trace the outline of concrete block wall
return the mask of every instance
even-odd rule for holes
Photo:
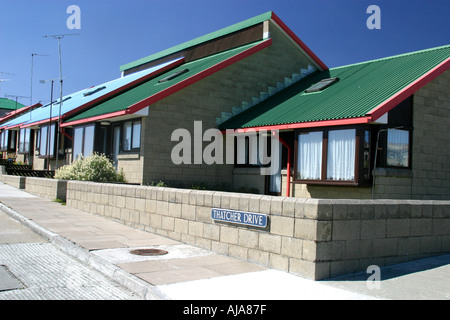
[[[450,70],[447,70],[415,93],[414,98],[414,122],[412,160],[413,179],[411,185],[411,190],[412,198],[417,199],[450,199],[450,168],[449,164],[450,154],[450,148],[448,148],[450,141]]]
[[[10,185],[19,189],[25,189],[26,181],[25,177],[8,175],[4,174],[0,174],[0,181],[6,184]]]
[[[69,181],[67,185],[67,205],[86,211],[119,220],[126,224],[196,246],[316,280],[359,271],[365,271],[368,266],[374,264],[381,266],[450,252],[450,201],[376,200],[334,200],[277,197],[258,195],[195,190]],[[267,214],[269,226],[265,229],[212,221],[211,208],[219,208]]]
[[[63,180],[59,180],[42,178],[31,177],[27,177],[26,180],[25,191],[34,194],[47,198],[52,200],[57,199],[65,201],[66,200],[67,186],[67,181]]]

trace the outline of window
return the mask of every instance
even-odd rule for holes
[[[38,150],[39,152],[40,146],[40,130],[36,130],[35,133],[36,131],[36,137],[35,135],[36,140],[36,144],[35,146],[36,150]]]
[[[356,128],[350,128],[325,128],[321,130],[308,131],[298,130],[296,136],[296,162],[294,178],[296,182],[311,184],[352,185],[359,185],[368,184],[371,178],[370,165],[371,157],[370,150],[371,136],[370,129],[366,129],[362,127]]]
[[[3,151],[11,151],[15,150],[16,146],[16,144],[17,132],[12,130],[4,130],[0,135],[0,150]]]
[[[19,139],[19,143],[18,152],[21,153],[29,153],[30,151],[30,145],[31,129],[27,128],[22,128],[20,131]]]
[[[386,162],[387,166],[402,167],[409,167],[409,130],[391,129],[387,130],[387,145]]]
[[[56,143],[55,138],[55,124],[51,124],[53,125],[46,125],[41,127],[40,130],[40,147],[39,149],[41,158],[42,157],[54,157],[55,155],[55,147]]]
[[[141,122],[139,121],[128,121],[124,123],[123,124],[121,151],[123,152],[127,152],[138,151],[140,147],[141,124]]]
[[[74,128],[73,156],[74,160],[80,156],[86,157],[94,152],[94,141],[95,125],[93,124],[83,126]]]
[[[133,130],[132,145],[132,149],[139,149],[140,147],[140,139],[141,127],[141,123],[139,122],[134,122],[133,125]]]
[[[9,142],[8,149],[10,150],[14,150],[16,149],[16,145],[17,131],[9,130],[8,129],[10,137]]]
[[[355,149],[356,129],[348,129],[346,130],[333,130],[328,132],[327,170],[327,180],[349,180],[351,181],[355,179]]]
[[[316,132],[302,133],[298,135],[297,172],[296,179],[302,180],[306,179],[311,180],[321,180],[322,156],[322,147],[323,133],[320,131]]]
[[[259,135],[256,131],[254,132],[250,132],[242,133],[238,134],[231,139],[236,139],[235,147],[234,162],[237,167],[267,167],[270,163],[270,159],[272,151],[272,142],[270,136]]]
[[[2,151],[6,151],[8,146],[8,130],[5,130],[1,132],[0,137],[0,148]]]
[[[328,79],[324,79],[313,85],[306,90],[304,91],[307,93],[317,92],[321,91],[330,86],[340,80],[338,79],[340,78],[326,78]]]

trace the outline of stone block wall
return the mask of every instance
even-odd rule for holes
[[[195,190],[69,181],[67,187],[67,205],[86,211],[119,220],[126,224],[196,246],[316,280],[366,270],[368,266],[374,264],[382,266],[439,254],[450,253],[450,201],[388,200],[335,200],[275,197],[270,196]],[[268,218],[268,227],[263,229],[211,220],[211,208],[219,208],[266,214]]]
[[[25,189],[26,181],[26,177],[8,175],[4,174],[0,174],[0,181],[6,184],[10,185],[19,189]]]
[[[31,177],[27,177],[26,182],[25,191],[34,194],[47,198],[52,200],[57,199],[65,201],[66,200],[67,186],[67,181],[63,180],[59,180],[42,178]]]

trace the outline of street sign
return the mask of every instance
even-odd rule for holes
[[[231,223],[246,225],[263,228],[267,227],[267,215],[263,214],[239,211],[226,209],[212,208],[211,212],[211,216],[212,220],[221,221]]]

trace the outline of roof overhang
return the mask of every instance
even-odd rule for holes
[[[280,28],[299,48],[303,53],[310,57],[318,69],[322,70],[328,70],[328,68],[306,45],[274,12],[270,11],[265,13],[230,26],[175,46],[162,51],[123,65],[119,68],[121,72],[127,72],[127,71],[146,64],[169,56],[183,51],[187,49],[203,45],[214,40],[231,35],[232,34],[254,26],[260,24],[270,21]],[[268,30],[265,30],[261,35],[261,40],[266,39]]]
[[[371,119],[371,121],[375,121],[382,116],[391,110],[401,102],[416,92],[425,85],[450,68],[450,57],[435,67],[413,82],[397,93],[386,100],[370,111],[368,113]]]

